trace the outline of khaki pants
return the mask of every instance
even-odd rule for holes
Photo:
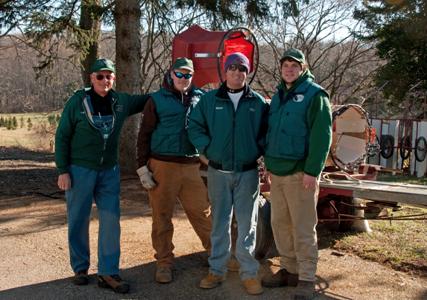
[[[281,258],[281,268],[284,268],[291,273],[299,273],[299,280],[311,281],[315,281],[315,275],[317,267],[318,256],[317,237],[316,229],[317,219],[316,207],[319,189],[318,183],[315,190],[307,190],[302,186],[303,173],[300,172],[295,174],[287,176],[276,176],[272,174],[271,193],[271,223],[276,244],[276,246]]]
[[[150,159],[148,165],[153,174],[154,179],[157,183],[156,187],[148,192],[150,204],[152,209],[152,242],[158,266],[172,266],[174,256],[173,252],[174,246],[172,242],[173,230],[172,218],[177,198],[179,200],[191,224],[201,241],[204,248],[209,252],[211,247],[210,239],[211,225],[210,206],[207,195],[207,190],[200,176],[199,169],[199,164],[186,164],[170,162],[166,162],[154,159]]]

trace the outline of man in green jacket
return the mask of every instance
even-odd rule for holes
[[[75,274],[73,281],[75,285],[87,285],[90,260],[89,247],[89,226],[92,203],[94,200],[98,208],[99,224],[98,253],[98,286],[105,288],[110,288],[119,293],[127,293],[130,286],[119,277],[120,239],[120,205],[119,201],[120,187],[120,172],[118,164],[118,147],[120,132],[126,118],[131,115],[142,111],[147,97],[116,92],[112,89],[115,78],[115,70],[113,62],[107,59],[99,59],[92,65],[90,77],[91,88],[76,91],[72,97],[66,102],[56,134],[55,145],[55,159],[57,168],[59,172],[58,187],[66,192],[68,225],[68,235],[71,266]]]
[[[243,284],[249,294],[259,294],[263,292],[258,276],[259,263],[254,257],[258,208],[259,180],[257,166],[257,159],[264,153],[265,135],[267,127],[268,105],[263,98],[249,87],[246,83],[247,74],[251,71],[248,58],[240,52],[236,52],[227,56],[224,67],[226,80],[218,89],[210,91],[203,96],[190,115],[189,130],[189,136],[191,141],[208,164],[208,192],[212,207],[212,229],[211,238],[212,248],[209,260],[209,274],[201,280],[200,287],[208,289],[217,287],[225,278],[227,266],[231,253],[230,228],[233,212],[236,218],[238,237],[236,243],[235,255],[240,265],[240,276]]]
[[[288,49],[280,59],[282,80],[270,104],[269,123],[265,160],[265,164],[271,175],[271,223],[277,248],[281,258],[281,270],[275,274],[262,280],[263,285],[268,287],[283,286],[297,286],[294,299],[313,299],[315,290],[315,275],[317,267],[318,254],[316,229],[317,219],[316,207],[319,189],[319,176],[325,164],[331,142],[331,126],[332,122],[331,111],[328,94],[320,86],[313,82],[314,77],[307,68],[304,54],[299,49]]]
[[[200,165],[199,156],[195,148],[190,142],[187,131],[188,123],[188,116],[204,92],[191,84],[194,71],[193,62],[187,58],[181,57],[176,59],[171,68],[167,71],[161,88],[151,95],[144,109],[138,139],[137,149],[139,168],[137,172],[140,177],[143,187],[147,189],[152,210],[152,232],[151,237],[157,263],[155,279],[158,283],[169,283],[174,279],[172,270],[174,261],[173,228],[172,218],[177,198],[182,205],[189,220],[200,239],[204,248],[210,252],[210,235],[211,227],[210,206],[205,185],[202,180],[199,169]]]

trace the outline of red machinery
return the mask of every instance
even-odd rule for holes
[[[258,47],[254,36],[249,29],[241,27],[232,29],[228,31],[212,31],[206,30],[197,25],[193,25],[186,30],[174,37],[172,44],[172,61],[179,57],[186,57],[193,60],[195,71],[193,82],[196,86],[201,87],[210,83],[218,83],[223,81],[224,72],[223,67],[226,57],[233,52],[240,52],[246,55],[249,59],[252,72],[250,82],[254,77],[257,69],[258,61]]]

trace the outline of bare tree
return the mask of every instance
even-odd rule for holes
[[[315,74],[316,80],[328,90],[334,103],[359,102],[360,96],[366,94],[373,73],[379,65],[379,61],[375,54],[372,45],[358,41],[354,36],[355,31],[361,30],[360,24],[352,19],[352,13],[357,1],[349,0],[334,1],[330,0],[311,1],[301,6],[299,15],[283,18],[276,18],[271,26],[258,28],[257,32],[261,39],[262,54],[260,62],[260,72],[256,80],[257,85],[267,95],[271,96],[275,89],[275,85],[280,79],[279,60],[285,48],[293,47],[300,48],[305,53],[310,70]]]

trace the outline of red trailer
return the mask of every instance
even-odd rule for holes
[[[193,78],[193,82],[197,87],[202,87],[209,83],[216,84],[222,82],[224,77],[223,66],[228,55],[235,52],[240,52],[246,55],[249,60],[252,72],[250,75],[250,82],[254,77],[257,71],[258,59],[258,47],[254,36],[249,29],[241,27],[232,29],[228,31],[212,31],[206,30],[197,25],[193,25],[174,37],[172,44],[172,58],[173,62],[177,57],[186,57],[192,59],[196,71]]]

